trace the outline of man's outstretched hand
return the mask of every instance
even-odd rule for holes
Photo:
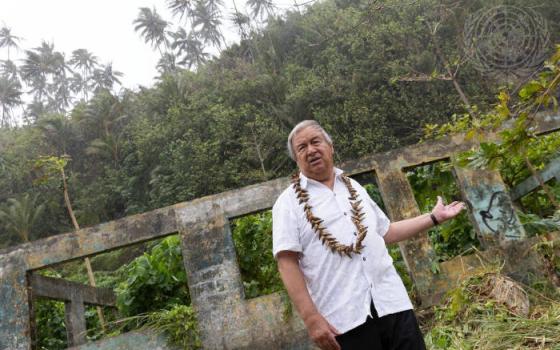
[[[459,201],[455,201],[449,204],[444,205],[443,200],[441,196],[437,196],[437,202],[432,211],[432,213],[436,218],[439,223],[443,223],[443,222],[453,218],[459,214],[465,207],[464,203]]]
[[[307,327],[308,332],[310,337],[320,349],[325,350],[341,350],[340,346],[334,336],[339,335],[338,331],[331,325],[328,322],[323,316],[317,313],[309,317],[304,321]]]

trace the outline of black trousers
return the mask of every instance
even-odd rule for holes
[[[347,332],[336,337],[336,339],[343,350],[426,350],[425,343],[413,310],[408,310],[388,315],[379,318],[372,303],[371,311],[373,318],[368,317],[365,323]]]

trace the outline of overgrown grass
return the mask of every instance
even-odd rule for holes
[[[490,349],[495,350],[518,349],[560,349],[560,295],[557,289],[548,289],[550,294],[546,295],[528,286],[522,286],[530,301],[531,305],[527,316],[510,307],[514,300],[501,300],[489,293],[497,279],[504,278],[500,273],[498,268],[489,268],[484,272],[468,279],[458,288],[450,292],[447,299],[439,306],[435,308],[433,323],[426,334],[425,338],[428,349],[435,350],[445,349],[449,350]]]

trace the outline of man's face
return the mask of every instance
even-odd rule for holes
[[[322,132],[312,127],[308,127],[299,131],[292,139],[292,144],[298,166],[304,175],[318,181],[323,181],[329,178],[333,170],[333,158],[334,150],[324,137]]]

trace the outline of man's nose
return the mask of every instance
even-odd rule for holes
[[[311,144],[309,146],[308,144],[307,150],[307,154],[310,155],[314,154],[317,150],[315,146]]]

